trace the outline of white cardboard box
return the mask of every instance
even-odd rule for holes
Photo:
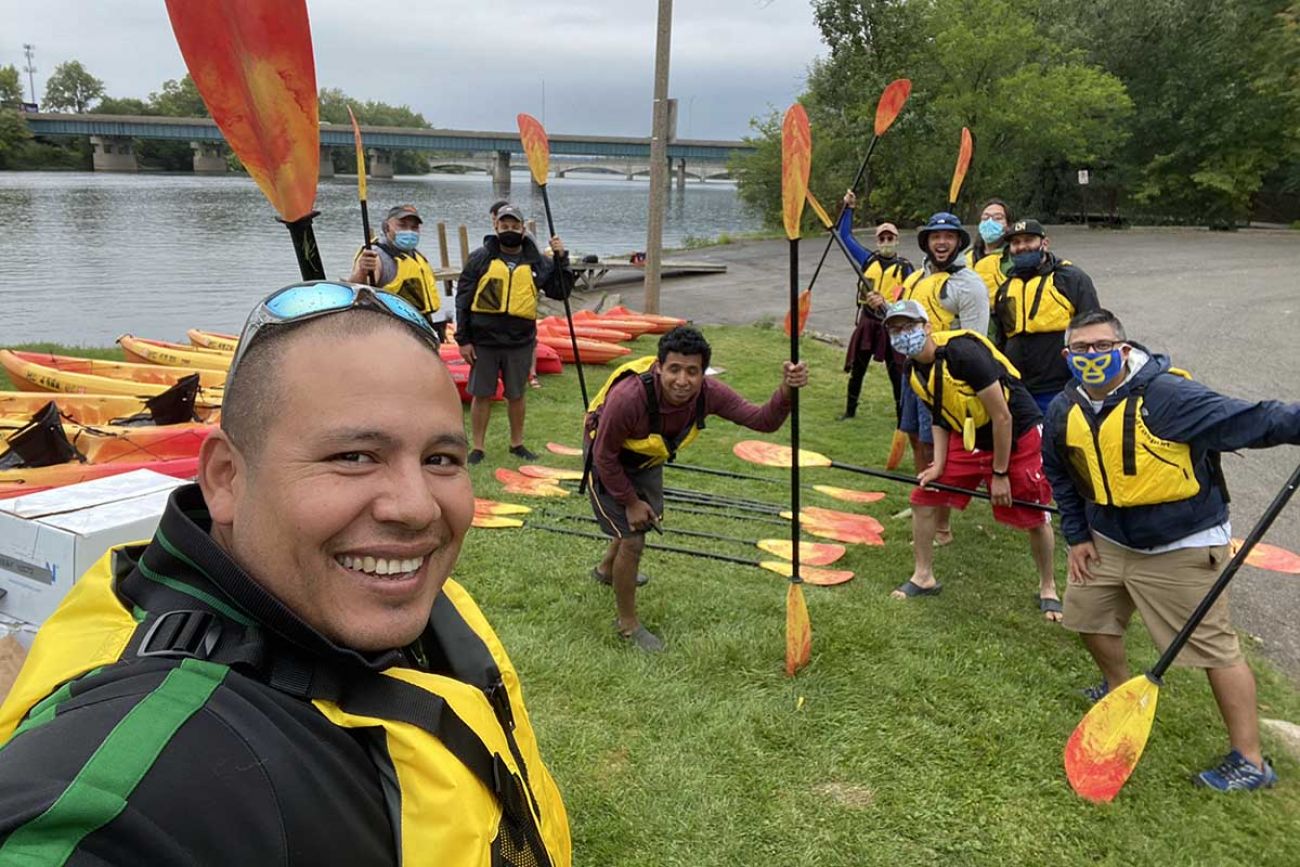
[[[152,537],[171,491],[185,481],[148,470],[135,471],[0,501],[0,588],[6,592],[0,599],[0,616],[39,625],[54,611],[73,584],[112,546]]]

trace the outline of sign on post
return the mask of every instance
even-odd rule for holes
[[[1080,169],[1078,172],[1078,181],[1079,185],[1089,185],[1090,174],[1088,169]]]

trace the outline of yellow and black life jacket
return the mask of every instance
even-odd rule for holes
[[[589,416],[594,418],[595,424],[589,425],[589,438],[594,441],[599,423],[600,411],[612,386],[635,375],[641,380],[645,395],[650,431],[646,437],[626,440],[623,444],[623,463],[634,469],[640,470],[673,461],[678,450],[691,444],[705,427],[705,392],[702,385],[697,401],[694,421],[674,438],[664,437],[658,397],[655,388],[656,373],[653,369],[657,356],[646,356],[621,364],[609,377],[587,407]]]
[[[910,366],[909,382],[914,392],[929,406],[936,416],[941,414],[949,430],[961,432],[964,447],[968,452],[975,448],[976,431],[990,422],[990,416],[976,392],[969,384],[952,376],[946,365],[946,346],[952,339],[963,336],[974,338],[984,345],[1003,368],[1007,377],[1021,378],[1018,369],[983,335],[970,330],[961,329],[953,331],[936,332],[931,335],[937,345],[935,360],[930,367],[928,378],[922,378],[914,362]],[[1004,398],[1010,403],[1010,390],[1004,381],[1002,387]]]
[[[902,261],[896,260],[887,266],[883,266],[879,258],[873,257],[864,271],[866,282],[858,281],[857,303],[860,308],[867,305],[867,295],[874,291],[884,297],[887,303],[897,300],[904,281]]]
[[[1201,490],[1189,444],[1160,439],[1143,422],[1143,406],[1146,383],[1133,387],[1125,397],[1097,414],[1088,400],[1073,385],[1065,391],[1073,405],[1067,410],[1065,437],[1069,471],[1085,498],[1099,505],[1118,507],[1143,506],[1180,501],[1196,496]],[[1212,472],[1221,477],[1216,454],[1210,458]],[[1191,379],[1186,371],[1172,368],[1166,373]]]
[[[81,578],[39,632],[20,674],[0,710],[0,743],[8,740],[33,710],[62,685],[95,670],[147,656],[177,656],[219,681],[229,675],[230,667],[270,656],[268,686],[311,702],[324,718],[343,729],[382,729],[395,775],[396,791],[386,791],[402,864],[431,863],[456,867],[569,867],[572,855],[566,812],[558,790],[542,761],[522,699],[518,677],[493,631],[469,595],[454,581],[448,579],[435,603],[430,622],[447,652],[452,677],[399,666],[344,675],[330,668],[319,672],[270,644],[263,630],[199,610],[133,611],[114,590],[131,572],[137,557],[124,546],[110,550]]]
[[[1001,285],[1006,278],[1002,270],[1002,252],[989,252],[974,264],[973,269],[984,281],[988,289],[990,308],[995,304],[997,293]]]
[[[532,267],[528,263],[511,264],[500,258],[494,258],[490,262],[486,271],[477,284],[470,308],[472,312],[483,314],[503,314],[525,319],[537,320],[538,296],[539,288],[534,284]]]
[[[1025,333],[1046,333],[1065,332],[1076,310],[1068,298],[1057,289],[1055,283],[1055,268],[1047,274],[1025,278],[1014,276],[1008,278],[998,287],[993,303],[1006,338]],[[1060,260],[1056,266],[1070,265],[1070,261]]]
[[[956,319],[955,315],[943,307],[941,301],[945,293],[945,286],[952,273],[948,271],[940,271],[927,275],[919,268],[904,280],[897,300],[915,300],[925,308],[935,332],[947,331]]]
[[[441,301],[431,263],[417,250],[405,251],[379,240],[372,240],[372,244],[378,247],[393,258],[396,268],[395,276],[390,282],[379,288],[397,295],[412,304],[423,314],[428,315],[440,311]]]

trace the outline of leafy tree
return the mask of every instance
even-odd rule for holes
[[[0,107],[15,108],[24,102],[22,86],[17,68],[11,64],[0,68]]]
[[[6,106],[0,106],[0,169],[9,168],[15,168],[16,158],[23,146],[31,139],[31,135],[21,115],[17,109]]]
[[[181,79],[164,81],[160,92],[150,93],[149,104],[157,114],[173,117],[209,117],[209,112],[191,77],[188,73]]]
[[[91,113],[134,116],[146,116],[158,114],[156,110],[143,100],[131,97],[120,98],[110,97],[104,97],[95,108],[91,109]]]
[[[76,113],[84,113],[90,108],[91,104],[105,95],[103,82],[89,73],[79,61],[73,60],[59,64],[48,79],[44,100],[44,108],[56,110],[69,110]]]
[[[350,105],[360,124],[380,126],[430,128],[431,124],[420,114],[405,106],[394,106],[378,101],[362,102],[348,96],[339,88],[321,88],[319,95],[319,108],[320,120],[325,123],[350,124],[348,110]],[[398,174],[422,174],[428,172],[428,158],[425,152],[414,150],[396,150],[394,154],[394,168]],[[334,148],[333,161],[335,170],[344,173],[354,172],[356,163],[355,148]]]

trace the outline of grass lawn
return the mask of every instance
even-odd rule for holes
[[[885,547],[853,546],[837,567],[858,574],[844,587],[805,588],[813,626],[813,663],[792,680],[783,674],[785,581],[772,572],[650,551],[643,568],[654,579],[637,597],[644,622],[668,640],[668,652],[651,657],[626,647],[614,637],[612,592],[587,577],[604,545],[529,529],[472,531],[457,571],[492,621],[519,669],[543,752],[565,795],[580,865],[845,865],[1300,864],[1300,764],[1269,748],[1283,783],[1267,793],[1227,797],[1194,790],[1187,778],[1226,752],[1225,737],[1204,675],[1176,669],[1168,677],[1146,755],[1114,804],[1096,807],[1074,796],[1065,779],[1060,756],[1067,737],[1088,706],[1077,690],[1099,678],[1077,638],[1043,621],[1036,606],[1036,579],[1024,535],[994,524],[985,502],[953,517],[957,542],[936,552],[944,595],[898,603],[887,592],[911,574],[910,523],[891,517],[907,507],[907,488],[829,469],[807,469],[807,481],[888,492],[881,503],[857,507],[806,491],[804,504],[868,512],[886,524]],[[878,365],[870,371],[858,420],[834,423],[843,403],[842,351],[810,340],[803,345],[814,374],[802,401],[804,446],[846,461],[883,467],[893,421],[887,381]],[[765,400],[776,384],[787,344],[778,327],[706,328],[726,381],[753,400]],[[547,465],[577,468],[581,462],[544,452],[547,439],[577,446],[580,412],[575,372],[569,369],[529,395],[527,442]],[[532,505],[535,520],[594,529],[541,514],[590,514],[584,498],[542,500],[503,495],[492,470],[521,463],[507,454],[505,406],[493,413],[485,463],[472,471],[478,495]],[[731,456],[733,442],[758,436],[715,418],[681,461],[778,477],[782,471],[752,467]],[[1300,721],[1300,696],[1253,651],[1263,715]],[[781,527],[728,517],[710,518],[675,511],[670,501],[664,525],[751,537],[785,537]],[[667,485],[780,502],[782,487],[667,470]],[[668,535],[659,541],[758,558],[756,548]],[[1134,628],[1129,648],[1135,671],[1153,664],[1157,655],[1141,628]],[[609,368],[587,367],[587,388],[594,394]],[[652,336],[636,349],[653,352]],[[786,430],[765,438],[787,442]]]

